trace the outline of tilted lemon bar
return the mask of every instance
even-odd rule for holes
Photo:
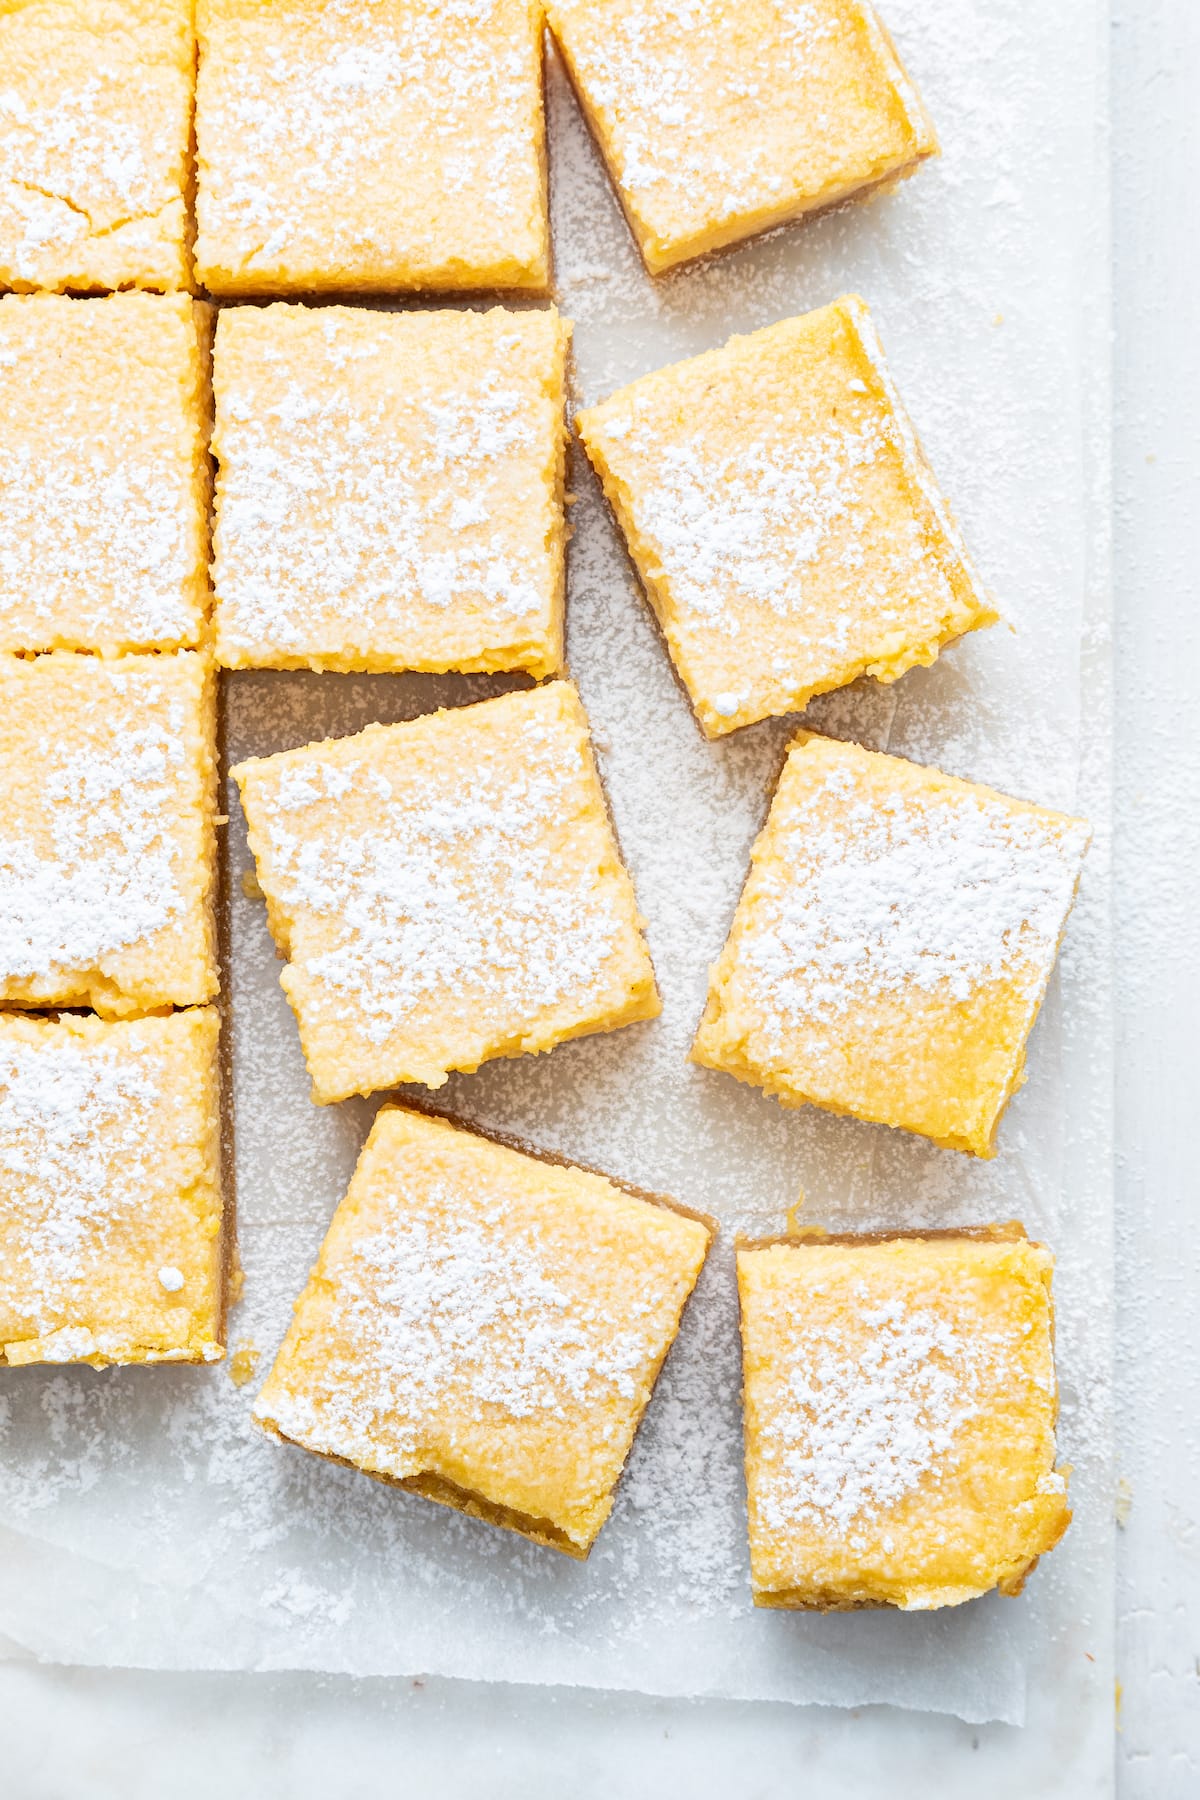
[[[923,1134],[946,1147],[991,1157],[998,1119],[1023,1078],[1025,1047],[1050,977],[1090,834],[1084,822],[855,744],[799,733],[791,746],[722,955],[711,971],[707,1006],[691,1053],[694,1060],[763,1088],[791,1106],[806,1103]]]
[[[317,1102],[325,1103],[411,1081],[439,1088],[451,1070],[474,1070],[486,1059],[546,1050],[569,1038],[656,1016],[660,1006],[631,882],[620,860],[578,695],[569,682],[557,683],[244,763],[235,769],[272,932],[288,963],[280,978],[295,1012]]]
[[[198,0],[196,271],[202,285],[219,295],[489,288],[545,290],[550,277],[542,95],[542,21],[538,0],[471,0],[467,5],[435,0]]]
[[[996,619],[897,394],[865,304],[851,294],[822,309],[731,340],[721,348],[651,373],[577,416],[577,428],[617,517],[677,668],[705,734],[713,738],[771,715],[802,710],[812,698],[866,675],[888,683],[916,664],[931,664],[948,642]]]
[[[90,1006],[110,1017],[202,1003],[216,995],[218,983],[213,912],[215,869],[215,699],[211,669],[196,653],[104,659],[64,651],[31,659],[0,654],[0,1006]]]
[[[0,287],[31,291],[186,288],[191,274],[186,248],[191,123],[195,51],[190,0],[8,0],[0,8]]]
[[[336,306],[318,309],[283,304],[223,309],[213,354],[218,473],[214,571],[217,657],[223,665],[378,670],[525,670],[538,677],[558,673],[563,663],[563,384],[569,325],[553,310],[387,312]]]
[[[1070,1520],[1064,1474],[1055,1468],[1057,1393],[1053,1348],[1052,1255],[1016,1225],[975,1231],[742,1243],[737,1256],[743,1344],[745,1450],[753,1597],[759,1606],[837,1610],[884,1605],[913,1610],[959,1604],[995,1588],[1014,1596],[1039,1557],[1057,1544]]]
[[[194,646],[204,631],[208,597],[208,420],[207,345],[210,310],[184,295],[121,294],[90,300],[39,294],[0,298],[0,425],[6,450],[0,464],[0,650],[86,649],[108,653]]]
[[[703,6],[680,5],[679,0],[548,0],[548,20],[647,267],[652,274],[824,207],[893,185],[938,151],[933,126],[874,9],[860,0],[707,0]]]
[[[612,1508],[615,1486],[712,1238],[709,1222],[636,1194],[596,1174],[539,1159],[405,1108],[380,1111],[253,1415],[269,1433],[577,1557],[585,1556]]]
[[[0,1364],[83,1362],[94,1364],[214,1361],[223,1354],[225,1257],[219,1147],[218,1015],[211,1007],[116,1023],[67,1013],[55,1019],[0,1012]]]

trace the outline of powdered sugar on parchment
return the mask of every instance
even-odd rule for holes
[[[115,463],[101,446],[83,448],[73,457],[60,440],[37,450],[18,445],[0,470],[0,608],[6,595],[23,611],[27,608],[45,635],[40,645],[61,641],[79,645],[106,639],[147,645],[189,642],[195,632],[196,610],[192,589],[197,545],[190,469],[172,471],[164,462],[160,447],[147,443],[144,455],[124,455]],[[62,615],[69,607],[72,623],[66,624]],[[113,425],[124,432],[127,420]]]
[[[236,1390],[221,1371],[31,1372],[5,1386],[0,1515],[45,1577],[6,1575],[1,1628],[44,1657],[176,1667],[306,1667],[364,1675],[417,1673],[845,1704],[882,1701],[1020,1722],[1027,1680],[1102,1749],[1110,1742],[1106,1322],[1112,1299],[1104,1257],[1109,1094],[1090,1051],[1108,1029],[1094,943],[1070,923],[1064,988],[1053,983],[1030,1049],[1030,1080],[1011,1105],[990,1163],[810,1109],[794,1110],[687,1060],[711,963],[721,950],[792,723],[779,719],[707,744],[698,732],[582,457],[577,461],[568,640],[664,994],[662,1019],[452,1077],[444,1093],[453,1111],[720,1215],[725,1227],[647,1411],[611,1518],[583,1566],[264,1437],[249,1416],[254,1387]],[[890,0],[887,12],[941,129],[947,155],[892,197],[805,225],[657,283],[647,280],[584,128],[551,65],[551,156],[560,305],[575,320],[578,393],[592,402],[651,371],[856,289],[870,300],[930,456],[1014,632],[978,633],[887,690],[846,691],[821,718],[834,729],[1068,810],[1078,805],[1079,627],[1086,587],[1083,399],[1105,280],[1102,258],[1080,245],[1080,221],[1096,221],[1094,9],[1080,1],[1032,11],[1017,0]],[[747,1561],[731,1230],[778,1231],[801,1186],[813,1220],[844,1228],[975,1223],[1016,1215],[1055,1248],[1064,1454],[1073,1464],[1074,1524],[1017,1601],[987,1600],[935,1614],[787,1617],[751,1608]],[[370,1124],[367,1102],[316,1109],[261,904],[238,881],[252,861],[231,786],[232,1023],[244,1298],[231,1327],[274,1355]],[[226,682],[231,757],[260,756],[494,692],[484,679],[244,673]],[[91,1630],[77,1601],[83,1579],[98,1598]]]

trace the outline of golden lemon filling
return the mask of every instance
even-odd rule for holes
[[[114,653],[194,647],[203,637],[208,601],[208,408],[206,362],[211,310],[187,295],[121,294],[87,300],[44,294],[0,298],[0,414],[6,451],[0,467],[0,651],[27,652],[73,649]]]
[[[625,537],[673,660],[706,735],[717,737],[768,716],[802,710],[812,698],[866,675],[888,683],[916,664],[931,664],[948,643],[998,617],[976,576],[893,383],[864,302],[848,295],[828,307],[731,340],[721,348],[649,374],[576,417],[578,430]]]
[[[564,657],[563,382],[570,327],[555,311],[381,311],[279,304],[223,309],[216,338],[214,453],[218,460],[214,573],[217,660],[227,667],[303,667],[351,670],[524,670],[538,678],[560,672]]]
[[[0,1364],[208,1362],[223,1356],[225,1248],[219,1154],[218,1015],[210,1006],[134,1020],[111,1021],[67,1014],[51,1019],[0,1012]]]
[[[1069,1523],[1065,1477],[1055,1466],[1056,1381],[1053,1356],[1052,1257],[1016,1226],[974,1233],[745,1243],[737,1252],[744,1360],[744,1421],[752,1585],[756,1605],[831,1610],[887,1604],[909,1610],[955,1605],[995,1588],[1015,1595],[1038,1557],[1054,1547]]]
[[[801,7],[776,0],[710,0],[700,9],[671,0],[548,0],[547,18],[648,270],[654,274],[824,207],[896,184],[938,151],[937,135],[875,9],[859,0],[807,0]]]
[[[0,1005],[89,1006],[109,1017],[204,1003],[219,989],[212,899],[215,877],[215,697],[211,668],[196,652],[104,659],[62,651],[28,660],[0,653]]]
[[[902,760],[801,731],[794,739],[723,951],[710,973],[708,1000],[691,1053],[694,1060],[774,1093],[785,1105],[807,1104],[924,1134],[936,1143],[984,1157],[992,1155],[998,1120],[1024,1074],[1025,1047],[1048,983],[1089,838],[1085,823]]]
[[[202,286],[219,295],[489,288],[544,291],[550,279],[542,95],[541,7],[532,0],[478,0],[468,7],[435,0],[198,0],[196,271]]]
[[[556,683],[244,764],[235,768],[274,939],[289,961],[280,979],[294,1008],[317,1101],[327,1102],[412,1081],[439,1088],[451,1070],[473,1070],[490,1058],[544,1051],[571,1037],[657,1016],[660,1005],[631,882],[620,859],[590,745],[586,717],[572,685]]]
[[[40,0],[36,3],[0,7],[0,286],[24,292],[186,288],[191,280],[187,254],[189,162],[194,56],[191,0]]]

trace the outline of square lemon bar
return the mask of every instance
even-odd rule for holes
[[[68,1013],[55,1019],[0,1013],[0,1364],[87,1362],[93,1364],[217,1360],[223,1353],[225,1254],[219,1152],[218,1014],[212,1007],[116,1023]]]
[[[280,304],[222,310],[215,343],[217,498],[215,567],[217,657],[223,665],[379,670],[525,670],[539,678],[559,671],[563,661],[563,384],[569,325],[554,311],[381,311],[335,306],[317,309]]]
[[[542,94],[542,19],[536,0],[197,0],[197,279],[214,294],[493,288],[545,290],[550,276]]]
[[[549,0],[547,16],[647,267],[654,274],[815,210],[897,183],[939,150],[933,127],[874,9],[860,0],[709,0],[702,8],[670,0]]]
[[[411,1082],[439,1088],[451,1070],[471,1071],[490,1058],[544,1051],[569,1038],[656,1016],[661,1008],[630,880],[621,862],[590,745],[586,717],[573,685],[557,683],[244,763],[235,769],[274,939],[289,963],[280,978],[296,1016],[318,1104]]]
[[[888,683],[916,664],[931,664],[946,643],[996,619],[898,397],[864,302],[851,294],[822,309],[733,339],[721,348],[647,375],[576,418],[578,430],[620,524],[675,664],[705,733],[713,738],[768,716],[802,710],[813,697],[868,675]]]
[[[127,294],[88,301],[55,295],[9,295],[0,299],[0,423],[5,449],[0,464],[0,651],[91,650],[108,653],[193,646],[203,633],[208,593],[208,310],[184,295]]]
[[[1083,822],[904,760],[802,732],[793,740],[722,955],[711,971],[707,1004],[692,1051],[693,1060],[763,1088],[788,1105],[808,1104],[923,1134],[945,1147],[991,1157],[999,1115],[1023,1078],[1026,1042],[1046,990],[1090,835]]]
[[[0,1006],[88,1006],[111,1017],[203,1003],[216,995],[218,982],[213,920],[215,761],[214,682],[205,660],[192,652],[106,660],[67,651],[31,659],[0,654]]]
[[[964,1232],[740,1244],[737,1257],[744,1364],[744,1421],[752,1590],[758,1606],[834,1610],[886,1605],[914,1611],[959,1604],[995,1588],[1014,1596],[1040,1555],[1054,1548],[1070,1521],[1064,1475],[1055,1468],[1057,1395],[1053,1348],[1052,1256],[1015,1226]]]
[[[0,7],[0,286],[22,291],[186,288],[191,277],[186,248],[191,122],[195,52],[190,0],[7,0]]]
[[[541,1159],[408,1109],[386,1106],[378,1116],[270,1375],[255,1404],[254,1417],[269,1433],[577,1557],[585,1557],[612,1507],[615,1486],[712,1238],[710,1222],[631,1192],[595,1173]]]

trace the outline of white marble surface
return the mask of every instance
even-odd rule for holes
[[[1200,17],[1190,0],[1117,0],[1112,40],[1114,217],[1117,262],[1115,336],[1116,751],[1119,845],[1116,878],[1118,1021],[1118,1456],[1132,1504],[1118,1543],[1118,1672],[1123,1688],[1117,1751],[1118,1791],[1127,1800],[1191,1800],[1200,1790],[1200,1256],[1195,1220],[1200,1188],[1194,1150],[1196,1022],[1200,1009],[1200,951],[1196,894],[1200,871],[1200,734],[1196,725],[1197,571],[1200,566],[1200,358],[1194,218],[1200,171]]]
[[[1182,0],[1121,0],[1114,38],[1117,347],[1118,857],[1120,1348],[1123,1465],[1133,1503],[1120,1544],[1120,1671],[1125,1690],[1116,1762],[1122,1795],[1168,1800],[1196,1793],[1199,1542],[1196,1526],[1196,1356],[1200,1303],[1195,1234],[1185,1210],[1197,1185],[1189,1152],[1191,1026],[1200,992],[1192,898],[1200,857],[1194,801],[1200,758],[1191,702],[1192,588],[1197,555],[1194,491],[1200,397],[1200,355],[1191,336],[1191,210],[1200,153],[1194,98],[1200,78],[1200,23]],[[1080,1744],[1049,1694],[1037,1694],[1024,1732],[879,1709],[855,1714],[727,1703],[688,1704],[444,1683],[358,1682],[320,1677],[147,1675],[0,1664],[0,1707],[8,1791],[33,1800],[208,1794],[214,1783],[232,1795],[373,1795],[399,1786],[448,1796],[691,1795],[879,1794],[936,1782],[940,1794],[1079,1796],[1103,1793],[1109,1738]]]

